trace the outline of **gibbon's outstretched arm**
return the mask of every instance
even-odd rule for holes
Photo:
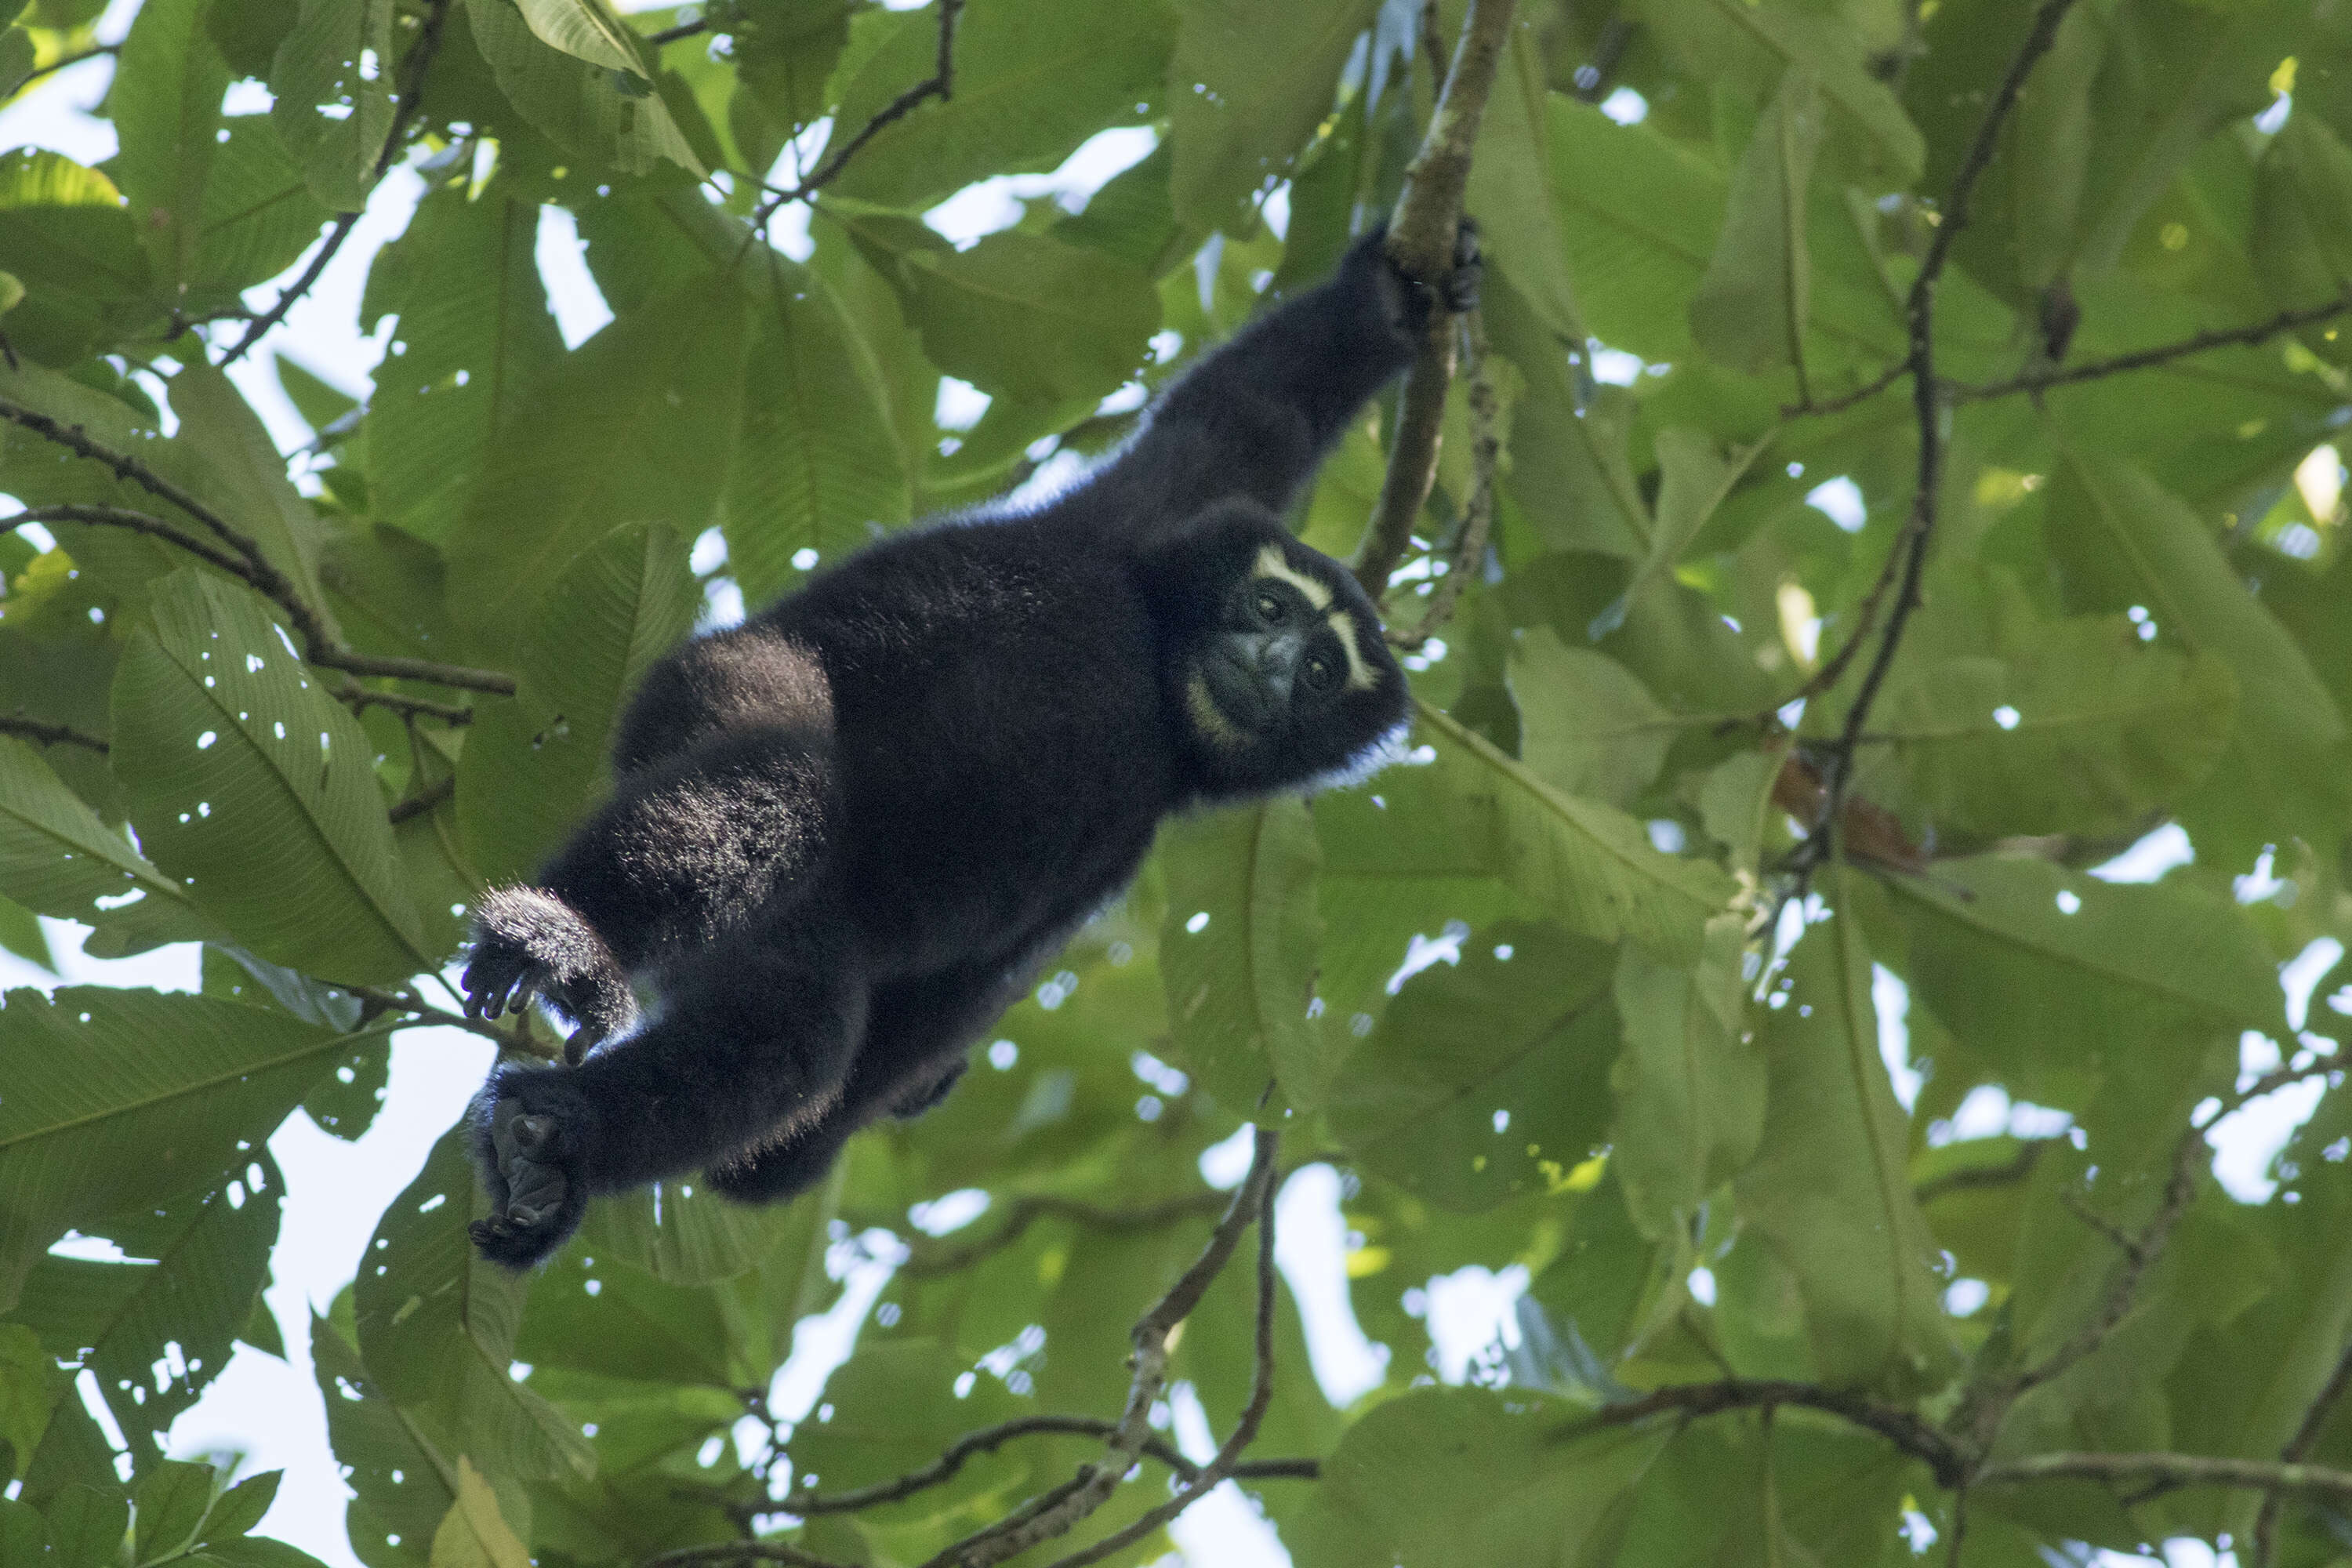
[[[1149,535],[1181,525],[1217,500],[1241,496],[1283,516],[1349,420],[1410,364],[1436,298],[1428,287],[1402,278],[1382,251],[1385,227],[1377,227],[1352,244],[1331,278],[1260,316],[1180,377],[1152,407],[1137,437],[1081,489],[1087,501]],[[1465,221],[1457,237],[1454,272],[1445,287],[1450,307],[1464,310],[1475,301],[1480,270],[1475,227]]]
[[[786,1197],[821,1179],[852,1133],[881,1116],[919,1114],[951,1089],[965,1055],[1086,919],[1125,886],[1171,811],[1311,787],[1373,767],[1407,714],[1407,687],[1370,602],[1345,568],[1287,534],[1278,516],[1355,413],[1409,363],[1434,300],[1387,262],[1376,233],[1353,247],[1331,280],[1281,303],[1178,380],[1129,447],[1080,486],[1032,512],[986,513],[903,531],[834,565],[739,627],[690,641],[649,669],[615,738],[615,791],[530,886],[486,894],[464,985],[476,1014],[525,1007],[535,994],[577,1024],[565,1067],[510,1064],[493,1074],[470,1115],[489,1211],[472,1232],[485,1257],[517,1268],[542,1260],[575,1230],[590,1196],[694,1171],[746,1202]],[[1475,288],[1475,247],[1465,229],[1455,285]],[[640,1019],[632,985],[658,994]]]

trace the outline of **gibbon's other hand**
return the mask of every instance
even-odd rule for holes
[[[552,1069],[509,1068],[494,1078],[472,1110],[478,1161],[490,1202],[488,1215],[470,1226],[469,1235],[487,1260],[518,1270],[540,1262],[570,1237],[583,1215],[588,1194],[582,1175],[583,1119],[560,1102],[566,1097],[550,1092]]]

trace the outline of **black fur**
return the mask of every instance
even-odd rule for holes
[[[982,510],[903,533],[851,558],[738,628],[695,640],[654,667],[624,718],[615,749],[616,791],[530,887],[486,896],[465,984],[473,1008],[491,1016],[539,996],[578,1023],[572,1067],[504,1067],[475,1104],[476,1150],[493,1205],[474,1238],[490,1259],[520,1268],[542,1259],[575,1227],[589,1195],[698,1169],[742,1200],[784,1198],[821,1178],[850,1134],[882,1115],[918,1115],[950,1091],[967,1051],[1081,923],[1125,884],[1171,811],[1314,784],[1371,764],[1405,717],[1406,689],[1370,603],[1342,567],[1291,539],[1278,521],[1345,424],[1407,364],[1431,305],[1428,291],[1397,275],[1372,236],[1351,249],[1331,280],[1274,309],[1175,383],[1126,447],[1073,489],[1027,512]],[[661,998],[640,1025],[628,977]]]

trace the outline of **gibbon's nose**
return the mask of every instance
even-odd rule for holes
[[[1255,635],[1246,640],[1257,645],[1247,651],[1257,679],[1273,707],[1280,708],[1288,704],[1298,674],[1304,648],[1304,637],[1295,630]]]

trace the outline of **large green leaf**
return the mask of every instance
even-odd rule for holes
[[[312,1366],[324,1404],[331,1447],[353,1495],[345,1525],[356,1553],[373,1568],[429,1568],[429,1550],[436,1530],[454,1501],[458,1482],[457,1459],[446,1457],[426,1439],[414,1419],[384,1394],[339,1327],[324,1317],[312,1316],[310,1335]]]
[[[1682,726],[1621,663],[1588,648],[1568,647],[1546,626],[1527,631],[1512,649],[1513,687],[1522,722],[1522,759],[1529,770],[1564,793],[1593,796],[1626,807],[1652,784]]]
[[[284,1015],[212,999],[98,987],[61,989],[52,1000],[28,989],[9,993],[0,1009],[0,1076],[9,1087],[0,1104],[0,1299],[13,1305],[27,1272],[63,1230],[171,1199],[222,1171],[239,1152],[266,1137],[352,1040]]]
[[[520,618],[572,559],[625,522],[664,522],[689,541],[711,523],[742,393],[747,343],[739,293],[705,285],[655,302],[620,318],[541,382],[489,453],[486,470],[449,542],[451,606],[461,621],[502,642],[515,637]]]
[[[1322,930],[1315,881],[1319,855],[1312,823],[1301,801],[1279,800],[1172,824],[1162,837],[1160,863],[1168,889],[1160,946],[1174,1058],[1234,1112],[1247,1113],[1272,1082],[1286,1103],[1313,1108],[1330,1087],[1338,1050],[1316,991]]]
[[[562,357],[562,342],[548,309],[534,255],[540,206],[499,181],[476,195],[460,183],[428,195],[403,236],[377,254],[361,310],[361,325],[373,331],[386,314],[396,315],[400,353],[385,356],[374,372],[376,390],[363,430],[372,514],[430,540],[446,533],[499,435],[525,406],[525,389]]]
[[[106,950],[121,954],[204,935],[207,926],[181,885],[160,871],[62,784],[40,754],[20,742],[0,736],[0,893],[38,913],[78,920],[102,930]]]
[[[33,1266],[11,1319],[33,1328],[56,1355],[77,1359],[95,1373],[98,1389],[122,1431],[135,1435],[164,1432],[226,1366],[268,1280],[269,1254],[278,1234],[284,1182],[267,1149],[257,1149],[226,1182],[215,1175],[193,1191],[76,1227],[113,1241],[127,1259],[110,1263],[44,1255]],[[141,1439],[139,1458],[143,1461],[152,1445]]]
[[[1693,336],[1710,357],[1734,367],[1757,373],[1802,363],[1802,348],[1811,300],[1811,261],[1806,241],[1807,194],[1823,124],[1820,83],[1801,65],[1790,68],[1759,123],[1733,175],[1723,228],[1709,265],[1690,306]]]
[[[545,42],[591,65],[643,77],[646,71],[635,34],[598,0],[519,0],[520,10],[534,34]]]
[[[657,524],[620,528],[574,560],[536,605],[523,646],[516,699],[483,703],[458,770],[458,818],[475,868],[490,881],[528,879],[587,810],[606,779],[610,739],[623,705],[647,665],[679,642],[691,628],[701,598],[688,565],[685,545],[667,528]]]
[[[833,562],[871,539],[875,528],[902,524],[910,515],[912,465],[889,421],[882,369],[877,355],[821,276],[769,253],[761,258],[770,270],[755,320],[740,432],[721,506],[730,569],[750,603],[764,603],[806,579],[794,559],[803,550],[814,550],[820,561]]]
[[[1606,1079],[1619,1029],[1607,995],[1611,956],[1606,947],[1544,923],[1505,921],[1462,940],[1458,962],[1436,963],[1411,978],[1346,1063],[1334,1086],[1329,1117],[1340,1141],[1357,1160],[1412,1194],[1450,1210],[1476,1213],[1529,1191],[1546,1191],[1588,1157],[1607,1133]]]
[[[179,879],[199,908],[255,952],[289,967],[342,980],[395,979],[431,965],[373,770],[373,748],[356,721],[327,694],[251,594],[184,568],[155,593],[152,621],[133,633],[115,680],[113,761],[130,795],[143,846],[164,872]]]
[[[300,162],[304,180],[320,201],[339,211],[364,206],[374,165],[391,132],[394,115],[392,89],[395,74],[391,0],[302,0],[295,25],[278,47],[270,77],[276,95],[273,116],[288,144]]]
[[[979,178],[1053,168],[1089,135],[1108,127],[1150,121],[1167,70],[1175,19],[1159,0],[1025,0],[1022,5],[974,5],[963,14],[955,36],[953,94],[947,102],[926,104],[860,152],[833,188],[841,194],[898,208],[922,208]],[[894,16],[887,36],[844,83],[835,118],[837,136],[856,132],[900,94],[932,75],[938,59],[936,5]]]
[[[1803,1328],[1822,1378],[1834,1386],[1863,1384],[1904,1391],[1935,1386],[1948,1371],[1953,1347],[1934,1275],[1935,1245],[1910,1186],[1905,1154],[1906,1128],[1881,1057],[1871,962],[1857,913],[1845,904],[1843,872],[1832,886],[1840,906],[1827,926],[1801,939],[1761,1019],[1769,1088],[1761,1150],[1734,1185],[1738,1206],[1793,1278],[1803,1305]]]
[[[1465,867],[1498,876],[1518,894],[1580,933],[1608,942],[1627,936],[1668,962],[1689,962],[1701,948],[1706,922],[1730,903],[1731,883],[1710,863],[1664,855],[1652,847],[1641,824],[1612,805],[1562,793],[1448,716],[1423,703],[1416,709],[1420,731],[1437,749],[1427,804],[1415,805],[1436,814],[1433,825],[1454,842]]]
[[[203,0],[166,0],[141,9],[125,42],[105,104],[116,129],[121,149],[106,170],[126,195],[149,255],[165,286],[184,286],[193,279],[202,231],[205,185],[219,148],[220,106],[230,79],[228,68],[201,23]]]
[[[474,41],[500,89],[529,123],[571,154],[596,166],[633,174],[647,174],[665,160],[699,176],[704,171],[661,99],[652,93],[650,85],[612,68],[592,65],[541,40],[514,0],[465,0],[464,7]],[[574,0],[545,0],[549,8],[570,5]]]
[[[1331,110],[1339,76],[1360,35],[1374,19],[1377,0],[1303,0],[1271,8],[1239,0],[1181,0],[1177,37],[1168,88],[1174,155],[1171,187],[1176,216],[1204,229],[1238,226],[1238,205],[1282,176],[1291,157]]]
[[[477,1258],[467,1230],[483,1210],[467,1151],[469,1129],[462,1122],[436,1142],[422,1171],[384,1212],[353,1290],[360,1345],[371,1378],[433,1449],[443,1454],[468,1453],[501,1472],[539,1479],[593,1473],[594,1457],[574,1423],[511,1374],[512,1346],[529,1281]]]

